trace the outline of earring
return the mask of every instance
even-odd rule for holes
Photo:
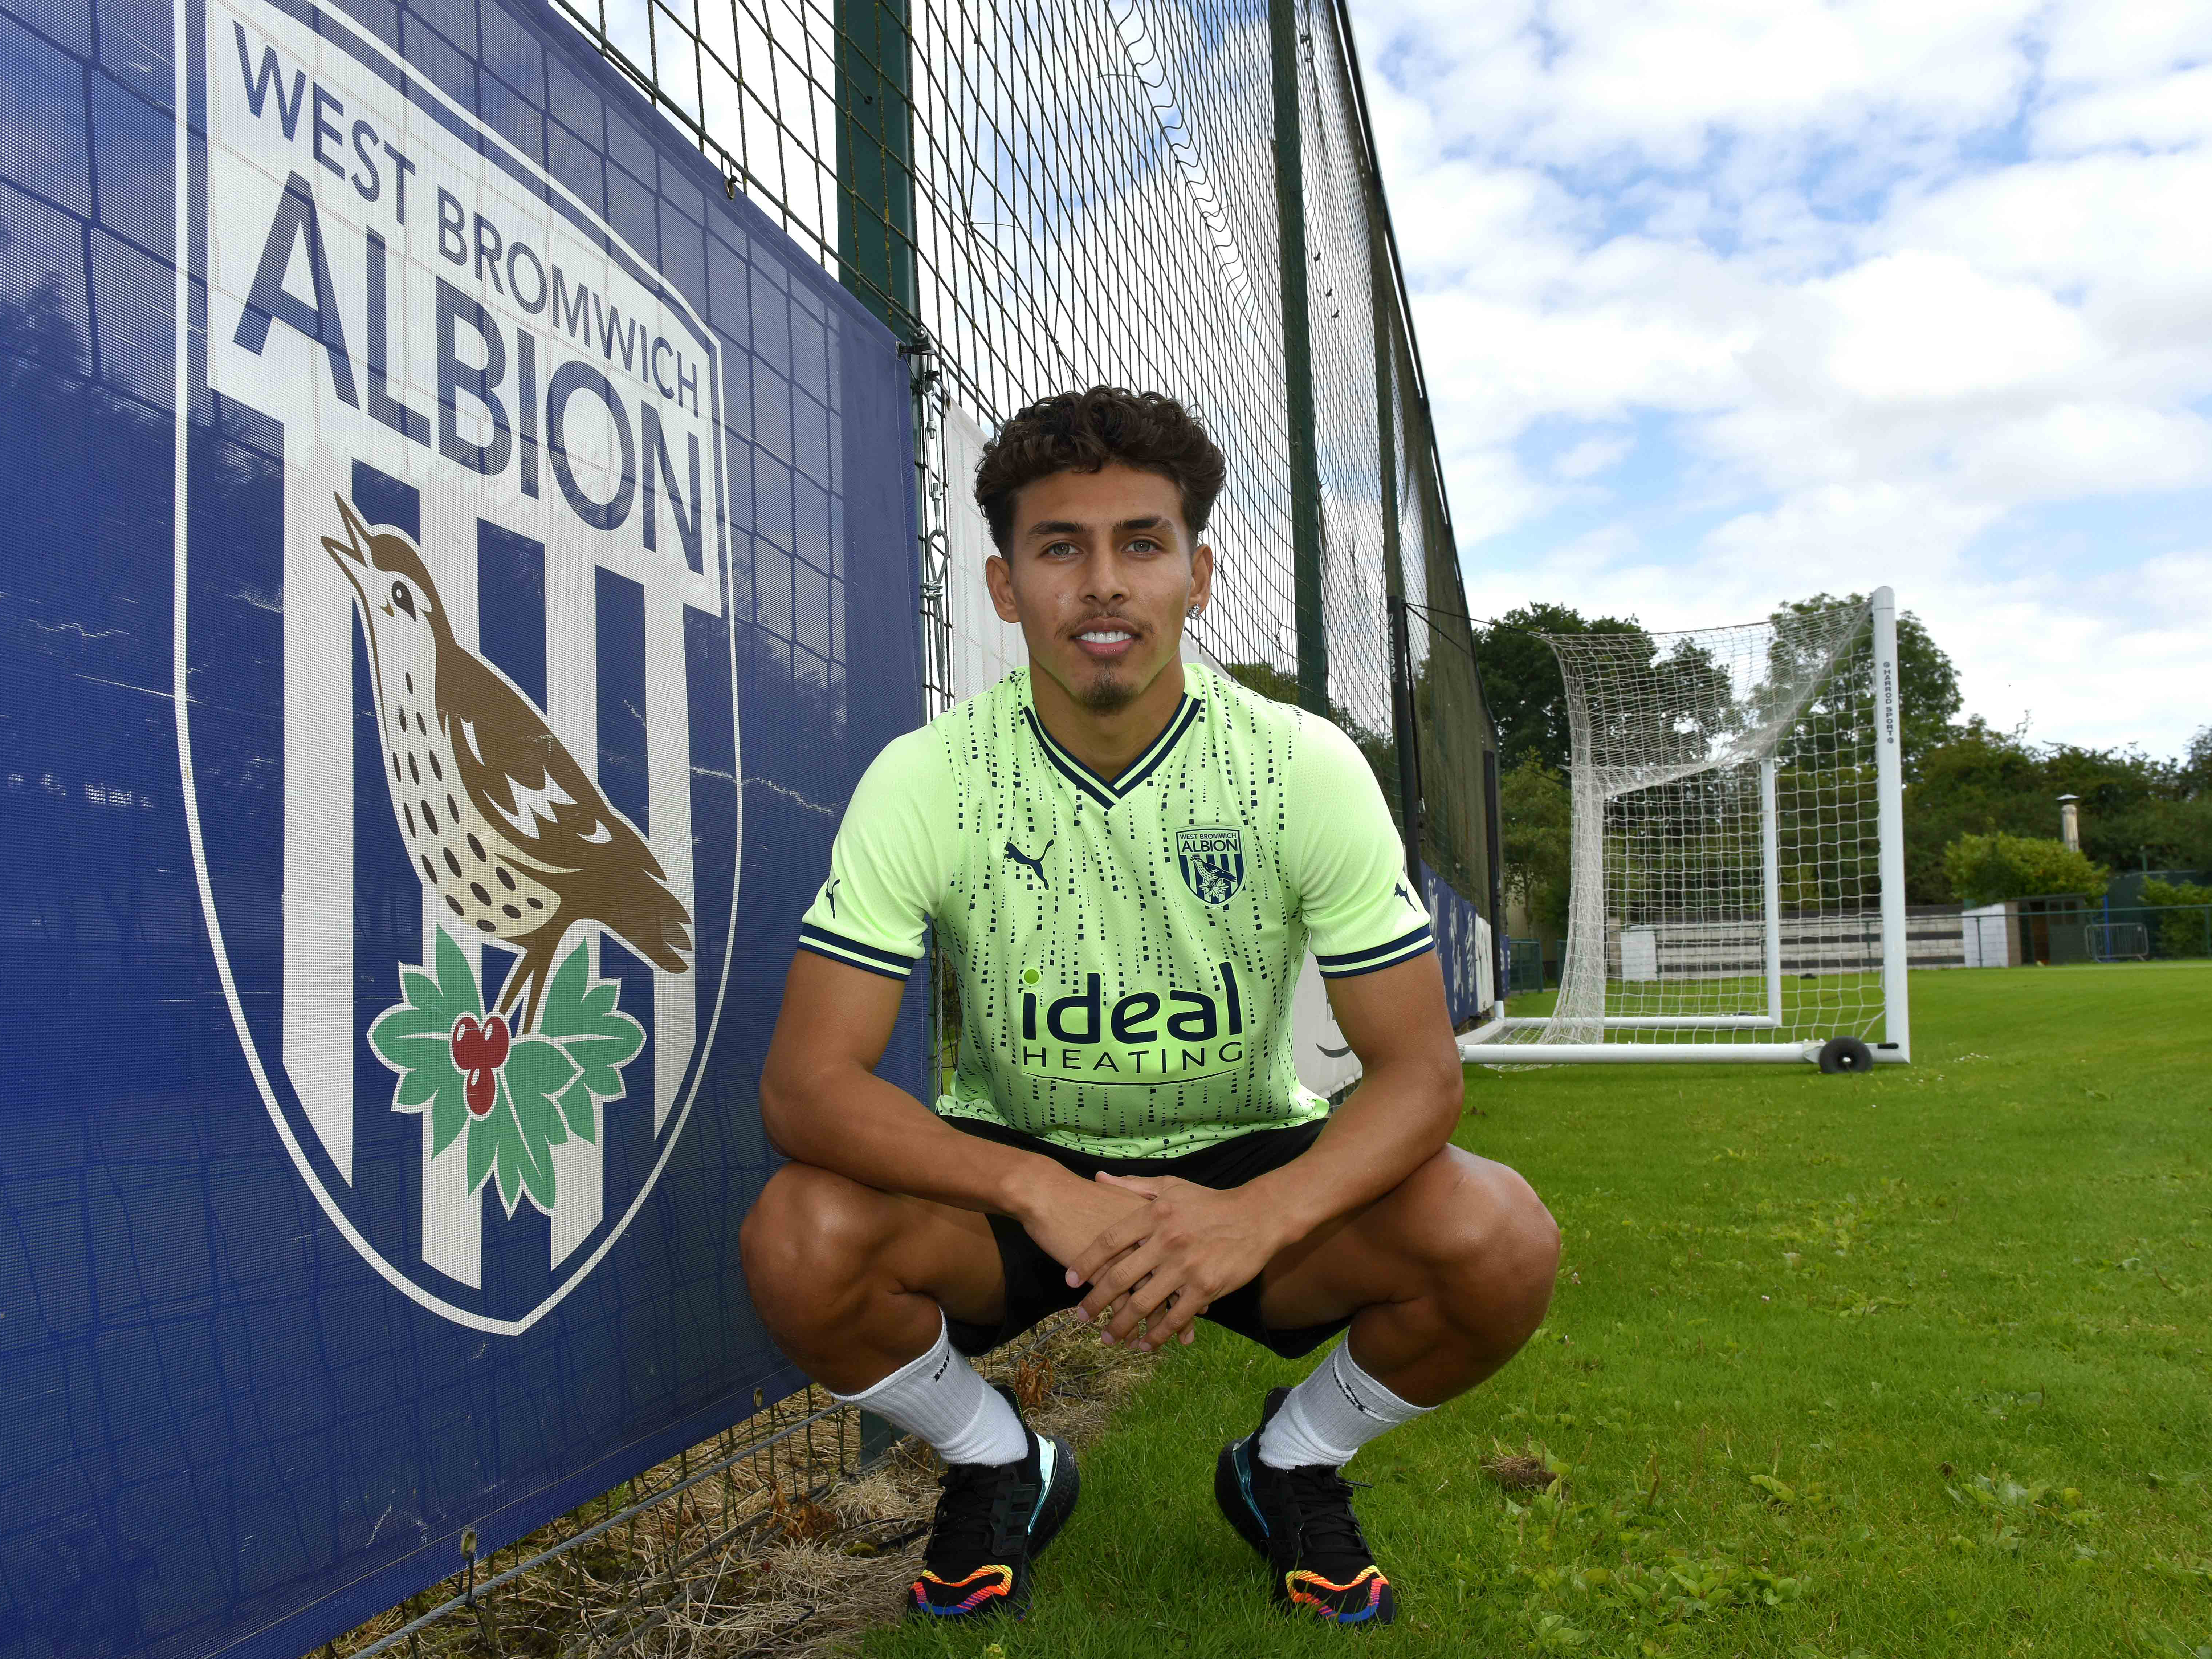
[[[1200,605],[1193,605],[1187,611],[1187,620],[1195,620],[1201,617],[1203,607]]]

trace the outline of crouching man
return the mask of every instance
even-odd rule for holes
[[[1170,398],[1103,388],[1045,399],[1009,421],[986,453],[975,487],[999,550],[984,571],[999,615],[1022,628],[1030,665],[883,750],[860,783],[836,836],[830,875],[805,919],[760,1090],[768,1133],[792,1161],[772,1178],[743,1230],[750,1294],[784,1351],[826,1389],[926,1440],[948,1466],[911,1614],[954,1619],[1027,1607],[1033,1561],[1074,1507],[1078,1473],[1065,1443],[1040,1440],[966,1363],[1064,1308],[1140,1352],[1191,1340],[1200,1318],[1293,1358],[1347,1334],[1297,1388],[1273,1390],[1218,1457],[1214,1492],[1225,1518],[1264,1557],[1276,1601],[1343,1625],[1389,1621],[1395,1596],[1354,1516],[1340,1468],[1368,1441],[1471,1389],[1516,1352],[1545,1315],[1559,1259],[1556,1226],[1517,1174],[1447,1144],[1462,1108],[1462,1074],[1430,930],[1388,807],[1360,751],[1330,723],[1179,659],[1183,624],[1206,605],[1215,560],[1201,539],[1225,465],[1201,426]],[[963,1022],[956,1074],[934,1110],[873,1074],[928,926],[959,975]],[[1364,1079],[1335,1111],[1296,1080],[1289,1011],[1310,945]]]

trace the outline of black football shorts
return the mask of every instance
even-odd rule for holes
[[[1282,1129],[1256,1130],[1177,1158],[1109,1160],[1075,1152],[1001,1126],[949,1115],[945,1121],[962,1131],[1048,1156],[1086,1180],[1101,1171],[1132,1176],[1171,1176],[1216,1189],[1230,1189],[1289,1162],[1310,1148],[1322,1129],[1324,1120]],[[994,1214],[988,1217],[1000,1250],[1006,1286],[1006,1315],[995,1327],[946,1318],[951,1341],[963,1355],[981,1355],[1024,1333],[1047,1316],[1079,1303],[1085,1291],[1066,1285],[1065,1267],[1047,1252],[1012,1218]],[[1270,1329],[1261,1316],[1261,1280],[1255,1279],[1214,1299],[1203,1318],[1256,1341],[1288,1358],[1303,1356],[1346,1329],[1351,1318],[1293,1330]]]

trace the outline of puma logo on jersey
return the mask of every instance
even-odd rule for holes
[[[1411,906],[1413,902],[1407,889],[1401,883],[1393,887],[1395,896]]]
[[[1042,860],[1049,851],[1054,842],[1048,840],[1044,848],[1034,858],[1023,854],[1009,839],[1004,846],[1004,859],[1029,868],[1040,882],[1048,888],[1050,884],[1042,866]]]

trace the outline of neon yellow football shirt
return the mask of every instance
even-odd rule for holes
[[[905,978],[923,953],[930,925],[959,977],[963,1023],[956,1072],[938,1111],[1006,1126],[1070,1149],[1114,1159],[1178,1156],[1254,1130],[1289,1127],[1326,1115],[1328,1105],[1295,1078],[1291,1000],[1310,940],[1323,975],[1343,978],[1396,964],[1433,949],[1429,917],[1405,875],[1401,840],[1367,762],[1329,721],[1258,695],[1200,665],[1185,665],[1185,697],[1158,739],[1116,779],[1099,776],[1054,742],[1036,714],[1026,669],[889,744],[869,767],[848,805],[833,846],[830,875],[802,922],[800,946],[872,972]]]

